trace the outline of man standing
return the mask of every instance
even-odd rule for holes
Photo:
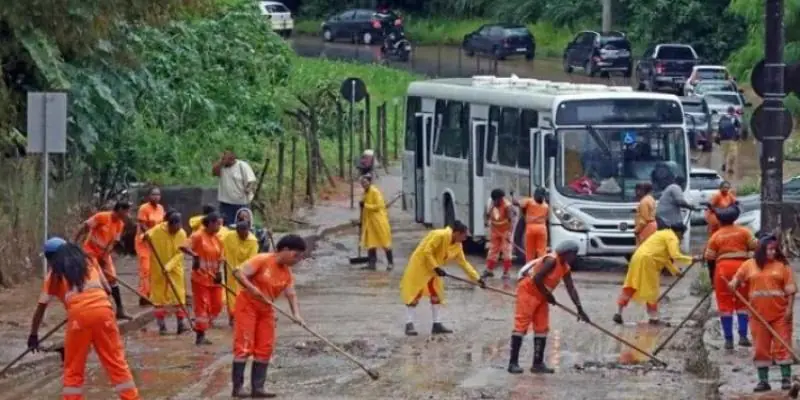
[[[670,182],[663,191],[656,207],[656,221],[658,229],[662,229],[674,226],[683,225],[684,219],[680,209],[686,209],[695,210],[695,207],[686,201],[683,191],[683,186],[686,180],[681,176],[677,176],[671,175],[667,178]]]
[[[233,151],[227,149],[222,155],[219,161],[214,164],[212,170],[213,175],[219,177],[218,190],[219,211],[223,218],[225,225],[231,225],[235,223],[236,212],[243,207],[248,207],[254,196],[255,185],[257,180],[255,175],[251,167],[247,162],[237,159]]]
[[[738,151],[738,147],[737,143],[739,139],[741,125],[737,116],[734,107],[730,106],[727,110],[727,114],[721,116],[718,125],[718,140],[723,152],[723,162],[721,170],[730,174],[734,173],[734,169],[736,165]]]
[[[407,320],[405,334],[409,336],[414,336],[418,334],[414,327],[415,308],[422,297],[426,296],[430,297],[433,321],[432,334],[445,334],[453,332],[443,326],[439,318],[440,305],[444,303],[444,285],[442,277],[447,275],[440,267],[448,261],[454,260],[470,278],[485,287],[484,283],[476,271],[465,258],[462,246],[463,241],[468,237],[468,227],[460,221],[455,221],[452,225],[441,229],[430,231],[423,239],[412,254],[406,267],[400,285],[402,299],[407,308]]]

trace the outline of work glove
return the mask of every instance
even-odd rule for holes
[[[218,272],[216,272],[214,279],[214,283],[217,284],[221,284],[222,282],[222,274],[219,270]]]
[[[193,271],[198,270],[200,267],[200,261],[199,257],[195,256],[194,258],[193,256],[192,269]]]
[[[445,277],[447,275],[445,271],[438,267],[437,267],[433,269],[435,270],[434,271],[437,275],[441,277]]]
[[[578,317],[578,321],[583,321],[588,323],[591,322],[588,316],[585,312],[582,306],[578,306],[577,309]]]
[[[479,278],[477,282],[480,288],[485,289],[486,289],[486,283],[484,279],[483,278]]]
[[[548,303],[551,304],[555,305],[556,304],[556,300],[552,293],[548,291],[545,293],[545,297]]]
[[[28,349],[33,352],[34,352],[38,351],[39,347],[39,341],[38,334],[31,334],[33,335],[29,335],[27,342]]]

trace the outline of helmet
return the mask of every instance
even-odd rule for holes
[[[55,253],[63,245],[67,243],[63,238],[57,237],[53,237],[45,241],[43,248],[43,252],[45,255]]]
[[[714,208],[713,211],[721,223],[727,225],[732,224],[739,218],[740,214],[739,206],[732,205],[724,208]]]

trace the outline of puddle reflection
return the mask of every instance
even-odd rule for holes
[[[638,347],[646,351],[651,352],[656,347],[659,336],[661,330],[657,327],[646,323],[637,325],[635,330],[624,330],[621,336],[625,339],[633,343]],[[646,362],[649,358],[643,354],[627,346],[622,345],[619,355],[619,362],[623,365],[628,365]]]

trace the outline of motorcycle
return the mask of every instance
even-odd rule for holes
[[[398,33],[392,32],[387,35],[381,48],[382,55],[387,59],[395,59],[406,63],[410,58],[410,54],[412,50],[411,43],[407,40],[402,32]]]

